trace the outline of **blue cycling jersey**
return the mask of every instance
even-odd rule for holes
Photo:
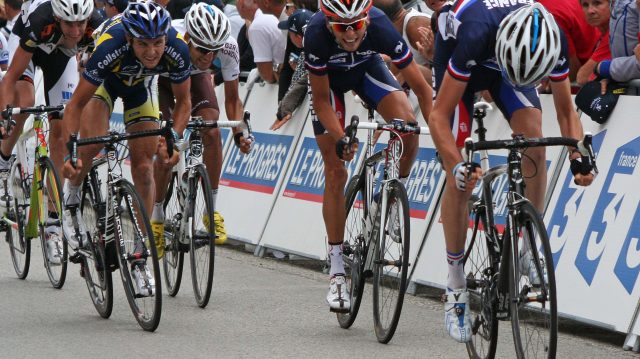
[[[378,54],[384,54],[390,57],[394,65],[401,69],[409,65],[413,59],[410,49],[386,15],[379,9],[372,7],[369,13],[370,23],[367,28],[366,33],[359,48],[354,52],[347,52],[340,47],[326,25],[327,18],[324,13],[318,12],[312,16],[305,31],[304,42],[305,66],[310,72],[316,75],[326,75],[327,71],[338,70],[344,71],[352,69],[374,57],[379,58]]]
[[[125,86],[132,86],[142,82],[147,77],[167,72],[172,83],[181,83],[189,78],[191,70],[190,56],[188,46],[182,37],[175,29],[171,28],[168,33],[163,56],[158,65],[151,69],[146,68],[135,56],[125,36],[125,30],[120,20],[120,16],[116,16],[103,25],[102,30],[97,38],[94,52],[88,60],[83,76],[89,82],[97,86],[103,83],[106,77],[111,74],[118,78]]]
[[[515,0],[511,1],[493,0],[459,0],[451,4],[446,5],[442,10],[438,18],[438,35],[441,40],[436,47],[434,62],[442,64],[447,63],[447,72],[456,79],[469,82],[472,68],[477,65],[488,67],[499,71],[495,56],[496,35],[502,20],[510,13],[528,4],[532,4],[532,0]],[[562,46],[562,52],[557,64],[549,76],[551,80],[558,81],[566,79],[569,73],[568,52],[566,39],[561,32]]]

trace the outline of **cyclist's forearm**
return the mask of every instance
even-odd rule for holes
[[[432,113],[429,119],[429,129],[437,150],[442,161],[444,170],[450,173],[450,172],[458,162],[462,161],[462,157],[461,153],[457,147],[449,123],[448,116],[439,116],[438,113]]]
[[[186,127],[190,118],[191,104],[190,98],[188,95],[185,100],[181,101],[177,101],[174,111],[173,118],[174,123],[173,124],[173,128],[177,133],[182,134]]]
[[[243,115],[243,111],[244,111],[242,102],[240,100],[238,96],[234,98],[225,98],[225,109],[227,116],[227,120],[241,120]]]

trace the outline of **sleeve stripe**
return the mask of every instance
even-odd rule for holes
[[[327,64],[321,65],[316,66],[311,64],[307,61],[305,61],[306,66],[311,69],[318,71],[321,71],[327,69]]]
[[[552,81],[561,81],[567,78],[569,74],[569,69],[567,68],[566,70],[559,72],[553,72],[549,75],[549,79]]]
[[[401,64],[411,58],[412,56],[411,52],[408,47],[407,47],[406,51],[404,55],[398,59],[391,60],[393,61],[391,62],[395,65]]]
[[[469,81],[471,76],[471,72],[463,72],[458,70],[453,66],[451,62],[449,62],[447,69],[448,72],[455,78],[462,81]]]

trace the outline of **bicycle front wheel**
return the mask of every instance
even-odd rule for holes
[[[39,190],[38,198],[40,207],[45,215],[45,223],[40,223],[39,233],[42,247],[45,268],[50,281],[54,288],[59,289],[64,285],[67,271],[68,257],[67,243],[63,238],[61,222],[62,218],[62,186],[57,172],[50,158],[46,157],[40,158],[38,182]],[[59,262],[50,260],[47,254],[47,248],[49,240],[59,240],[61,254]]]
[[[155,331],[159,324],[161,315],[161,287],[160,274],[157,251],[146,211],[140,198],[131,183],[125,180],[120,180],[117,184],[116,200],[118,205],[115,216],[120,216],[120,231],[116,230],[116,244],[121,276],[127,298],[131,309],[139,325],[146,331]],[[140,279],[136,278],[136,271],[140,272]],[[138,285],[136,281],[142,281],[142,285]]]
[[[349,286],[350,300],[351,306],[348,313],[337,313],[337,317],[339,324],[342,328],[347,329],[353,324],[357,316],[361,302],[365,282],[364,269],[364,265],[367,252],[365,226],[366,217],[365,204],[365,191],[359,175],[355,175],[350,181],[346,188],[345,199],[346,211],[347,215],[345,225],[345,231],[343,255],[344,261],[347,266],[347,279]]]
[[[526,202],[521,205],[516,220],[516,231],[511,231],[517,236],[512,239],[515,261],[512,261],[513,276],[511,276],[511,320],[516,351],[518,358],[539,358],[552,359],[556,357],[557,335],[557,309],[556,286],[552,254],[545,225],[537,211],[531,203]]]
[[[176,296],[180,288],[184,261],[184,254],[186,247],[179,242],[182,235],[181,221],[183,214],[183,210],[180,203],[179,196],[179,182],[175,173],[172,177],[164,203],[165,217],[165,253],[163,259],[164,278],[169,296]]]
[[[112,312],[113,304],[113,292],[112,275],[107,262],[106,249],[106,244],[104,240],[104,235],[99,228],[98,221],[104,220],[105,212],[105,203],[96,203],[97,196],[93,193],[93,189],[87,180],[85,182],[82,196],[81,207],[82,219],[86,227],[87,232],[88,244],[87,249],[80,250],[83,256],[82,267],[82,275],[84,278],[93,304],[96,310],[102,318],[109,318]]]
[[[204,308],[208,303],[211,293],[214,272],[215,250],[215,227],[213,215],[214,210],[213,206],[212,191],[208,176],[204,166],[200,165],[194,168],[194,175],[190,182],[188,200],[190,204],[190,211],[188,221],[190,224],[189,234],[190,238],[190,251],[191,275],[195,298],[199,307]]]
[[[469,357],[473,359],[489,359],[494,358],[497,345],[498,323],[493,303],[496,299],[497,277],[499,258],[492,245],[498,238],[491,238],[492,231],[488,228],[484,201],[475,205],[476,197],[470,200],[472,208],[471,212],[474,223],[472,237],[467,242],[468,246],[465,252],[464,263],[464,268],[469,296],[469,305],[472,333],[472,338],[466,345]]]
[[[388,183],[386,187],[387,195],[387,204],[384,210],[386,217],[385,223],[380,223],[379,229],[381,233],[374,233],[378,236],[371,241],[377,244],[376,257],[374,261],[373,301],[375,330],[378,341],[382,343],[387,343],[392,339],[397,327],[402,309],[404,296],[407,286],[407,276],[409,264],[410,229],[409,205],[406,191],[403,184],[396,180]],[[383,216],[378,216],[375,220],[379,221]]]
[[[11,207],[8,206],[6,216],[8,227],[6,234],[6,241],[8,242],[12,261],[14,269],[19,279],[25,279],[28,274],[30,266],[31,246],[31,241],[25,234],[29,208],[29,195],[32,181],[32,177],[23,171],[22,165],[14,160],[6,185],[7,191],[7,196],[13,196],[12,201],[10,198]]]

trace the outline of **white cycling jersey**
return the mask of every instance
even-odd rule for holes
[[[239,76],[240,71],[239,62],[239,50],[236,39],[231,36],[230,35],[224,46],[218,53],[211,65],[209,71],[220,69],[222,73],[223,81],[235,81]],[[186,34],[186,28],[184,24],[184,19],[172,20],[172,27],[182,35]],[[195,74],[205,72],[197,69],[192,65],[192,70],[191,75]]]

